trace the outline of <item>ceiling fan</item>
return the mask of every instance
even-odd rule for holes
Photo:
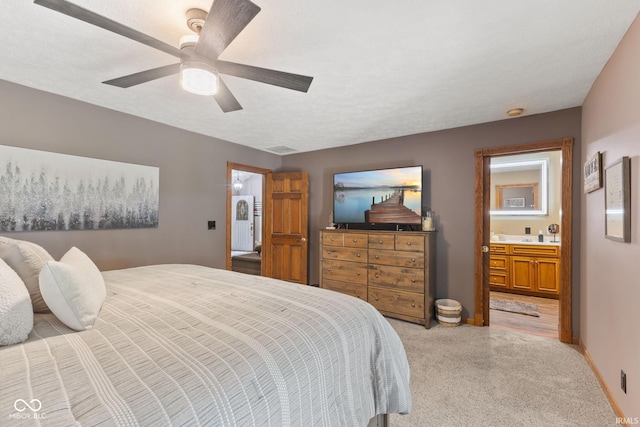
[[[218,58],[224,50],[257,14],[262,9],[249,0],[214,0],[209,13],[199,9],[190,9],[187,13],[187,24],[196,34],[197,40],[192,37],[181,40],[181,47],[177,48],[138,31],[64,0],[34,0],[34,3],[59,12],[123,36],[167,53],[181,59],[179,63],[164,66],[143,71],[102,82],[110,85],[126,88],[171,75],[180,73],[183,88],[191,92],[204,95],[212,95],[224,113],[243,109],[238,101],[219,77],[218,73],[247,79],[302,92],[307,92],[314,77],[306,76],[219,60]]]

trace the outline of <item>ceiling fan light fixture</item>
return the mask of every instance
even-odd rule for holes
[[[185,35],[180,38],[179,47],[181,50],[185,48],[192,47],[194,47],[198,41],[199,37],[197,34],[187,34],[189,35]]]
[[[186,61],[181,64],[180,71],[180,77],[181,87],[185,90],[194,94],[208,96],[216,94],[218,89],[218,72],[210,66],[204,63],[195,61]]]

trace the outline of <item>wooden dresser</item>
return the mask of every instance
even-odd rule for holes
[[[428,328],[434,312],[435,288],[435,232],[429,232],[350,230],[320,230],[320,287],[344,293],[367,301],[378,309],[383,315],[421,324]]]
[[[554,298],[559,298],[560,273],[559,245],[542,245],[495,243],[490,243],[490,289],[496,291],[507,292]]]

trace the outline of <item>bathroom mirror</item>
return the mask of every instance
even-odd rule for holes
[[[490,215],[548,215],[548,159],[531,159],[520,161],[510,161],[500,162],[500,159],[492,159],[491,166],[491,184],[492,192],[491,199],[493,203]]]

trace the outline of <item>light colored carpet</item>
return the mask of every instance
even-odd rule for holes
[[[430,331],[421,326],[393,319],[388,319],[405,344],[411,370],[411,386],[413,398],[413,409],[411,414],[404,416],[395,414],[390,416],[391,427],[468,426],[480,427],[521,426],[533,427],[588,426],[615,426],[615,415],[584,357],[576,348],[553,339],[494,328],[463,325],[456,327],[445,327],[433,322]]]
[[[496,298],[490,298],[490,308],[492,309],[515,313],[527,315],[536,317],[540,317],[539,306],[535,304],[527,303],[516,301],[507,300]]]

